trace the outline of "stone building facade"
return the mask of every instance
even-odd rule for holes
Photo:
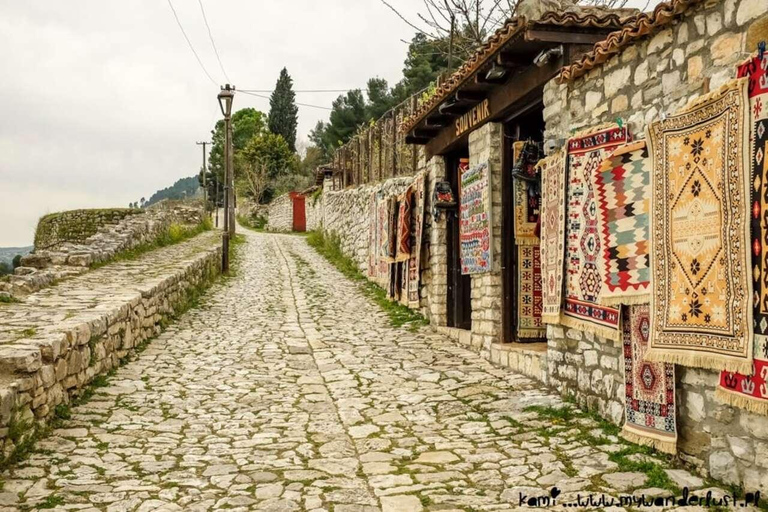
[[[767,39],[768,9],[764,0],[671,0],[666,13],[649,26],[642,26],[605,55],[597,53],[586,59],[575,54],[561,76],[543,81],[541,102],[545,147],[562,147],[571,133],[621,119],[636,139],[644,137],[645,126],[665,113],[672,113],[697,96],[715,89],[735,76],[735,66],[753,52],[756,40]],[[466,143],[470,165],[489,162],[492,180],[493,272],[471,276],[471,329],[448,328],[448,227],[445,216],[437,221],[431,214],[432,192],[436,182],[447,178],[451,154],[429,151],[440,136],[418,126],[409,133],[419,144],[433,144],[422,151],[417,170],[426,171],[428,192],[421,271],[420,310],[430,321],[433,328],[480,352],[485,358],[541,381],[620,426],[625,414],[624,356],[622,344],[577,329],[548,325],[545,343],[503,343],[504,289],[502,267],[503,238],[513,236],[504,224],[503,174],[509,170],[505,152],[508,134],[502,116],[491,118],[470,131]],[[712,371],[676,366],[678,456],[714,478],[768,493],[768,417],[718,403],[713,396],[719,375]],[[400,177],[334,192],[327,186],[321,203],[324,230],[339,234],[343,250],[365,268],[368,255],[369,202],[372,192],[400,193],[411,178]],[[521,70],[519,83],[523,83],[527,73],[534,77],[542,76],[540,70]],[[460,94],[448,91],[444,97],[460,100]]]
[[[546,138],[560,142],[576,130],[620,120],[630,128],[634,138],[644,138],[645,127],[665,113],[672,113],[700,95],[716,89],[735,76],[737,64],[745,60],[757,47],[747,47],[747,41],[756,39],[750,32],[759,28],[758,17],[768,21],[768,3],[748,0],[701,1],[687,9],[680,18],[657,28],[591,69],[575,69],[581,75],[566,82],[550,81],[544,91]],[[715,478],[750,489],[768,489],[768,418],[717,402],[713,396],[720,376],[718,372],[678,366],[676,388],[678,412],[679,455]],[[624,410],[623,357],[621,344],[562,326],[549,326],[547,355],[550,384],[563,394],[573,394],[581,405],[590,407],[615,423],[622,422]]]

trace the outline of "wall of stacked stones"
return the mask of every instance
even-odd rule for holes
[[[647,37],[569,84],[547,83],[544,96],[547,139],[565,139],[572,131],[621,119],[630,126],[635,138],[642,138],[646,126],[665,112],[673,112],[695,97],[717,88],[735,76],[735,66],[756,49],[746,47],[748,32],[758,18],[767,16],[764,0],[724,0],[705,2],[693,8],[674,24]],[[679,446],[682,457],[715,477],[730,483],[742,483],[747,489],[768,489],[768,418],[718,403],[713,397],[718,378],[717,372],[676,366]],[[550,326],[548,333],[548,361],[550,384],[564,394],[575,394],[580,404],[594,408],[611,421],[621,423],[623,416],[624,392],[622,369],[623,357],[621,348],[613,342],[573,329]]]
[[[359,186],[338,191],[331,190],[330,181],[326,181],[322,197],[323,219],[323,228],[325,232],[338,238],[342,251],[356,262],[361,272],[366,273],[368,266],[368,253],[372,203],[374,194],[381,193],[384,197],[401,194],[412,182],[414,177],[397,177],[381,182]]]
[[[269,206],[267,229],[269,231],[279,231],[281,232],[292,231],[293,227],[293,201],[290,194],[284,194],[271,202]]]
[[[307,195],[305,198],[306,224],[306,230],[309,231],[320,229],[322,225],[323,219],[322,196]]]
[[[220,272],[221,248],[214,248],[197,257],[182,269],[153,283],[131,298],[117,300],[110,310],[95,316],[90,320],[71,324],[21,346],[5,347],[0,357],[0,369],[3,373],[3,382],[0,386],[0,442],[3,447],[3,456],[8,456],[24,438],[17,434],[31,435],[35,422],[42,423],[52,418],[57,405],[67,403],[97,377],[118,366],[121,360],[135,351],[136,347],[160,333],[163,324],[179,307],[183,306],[191,292],[210,283]]]
[[[34,242],[35,248],[39,250],[52,249],[63,243],[82,243],[95,234],[104,226],[117,224],[128,216],[144,213],[144,210],[119,208],[117,209],[84,209],[53,213],[43,216],[39,221],[36,229]]]

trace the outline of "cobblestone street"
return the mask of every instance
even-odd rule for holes
[[[149,344],[148,348],[116,373],[87,403],[73,408],[71,418],[38,443],[29,458],[4,472],[0,511],[48,508],[118,511],[229,510],[330,511],[506,510],[521,507],[521,499],[549,498],[552,487],[559,489],[555,509],[571,509],[565,505],[590,492],[615,497],[632,493],[667,497],[676,487],[704,488],[705,482],[681,469],[666,471],[668,464],[618,440],[617,429],[604,430],[591,416],[563,409],[564,402],[533,381],[496,366],[429,329],[391,328],[388,316],[310,247],[303,237],[247,233],[236,276],[212,287],[201,303]]]

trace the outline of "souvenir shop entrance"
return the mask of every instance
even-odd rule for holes
[[[542,304],[538,230],[540,178],[537,173],[530,174],[536,161],[543,156],[542,151],[543,135],[545,126],[543,116],[543,104],[540,98],[531,101],[505,121],[503,129],[502,179],[502,239],[501,246],[502,280],[502,343],[521,342],[525,343],[546,341],[546,331],[541,321],[541,308]]]
[[[460,244],[460,223],[458,209],[446,211],[447,220],[447,326],[470,331],[472,326],[471,311],[471,276],[462,274]],[[459,187],[460,179],[460,173],[468,168],[469,160],[468,144],[464,146],[445,155],[446,171],[446,178],[456,199],[460,197]]]

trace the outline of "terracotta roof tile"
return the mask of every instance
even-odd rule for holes
[[[656,31],[669,23],[691,7],[701,2],[703,0],[671,0],[657,5],[651,13],[641,13],[630,20],[621,30],[611,33],[602,41],[596,43],[591,51],[585,54],[578,60],[572,64],[563,68],[559,76],[561,82],[570,81],[584,74],[591,69],[605,62],[612,56],[639,39]]]
[[[404,119],[401,125],[401,132],[407,132],[411,130],[448,97],[473,76],[476,71],[486,64],[495,53],[515,36],[527,28],[535,24],[568,27],[599,28],[620,26],[628,21],[627,10],[612,10],[593,7],[586,7],[574,6],[568,10],[559,12],[551,11],[545,13],[538,19],[534,21],[528,21],[523,15],[508,20],[477,50],[475,54],[463,63],[459,69],[446,79],[429,99],[422,103],[411,116]]]

